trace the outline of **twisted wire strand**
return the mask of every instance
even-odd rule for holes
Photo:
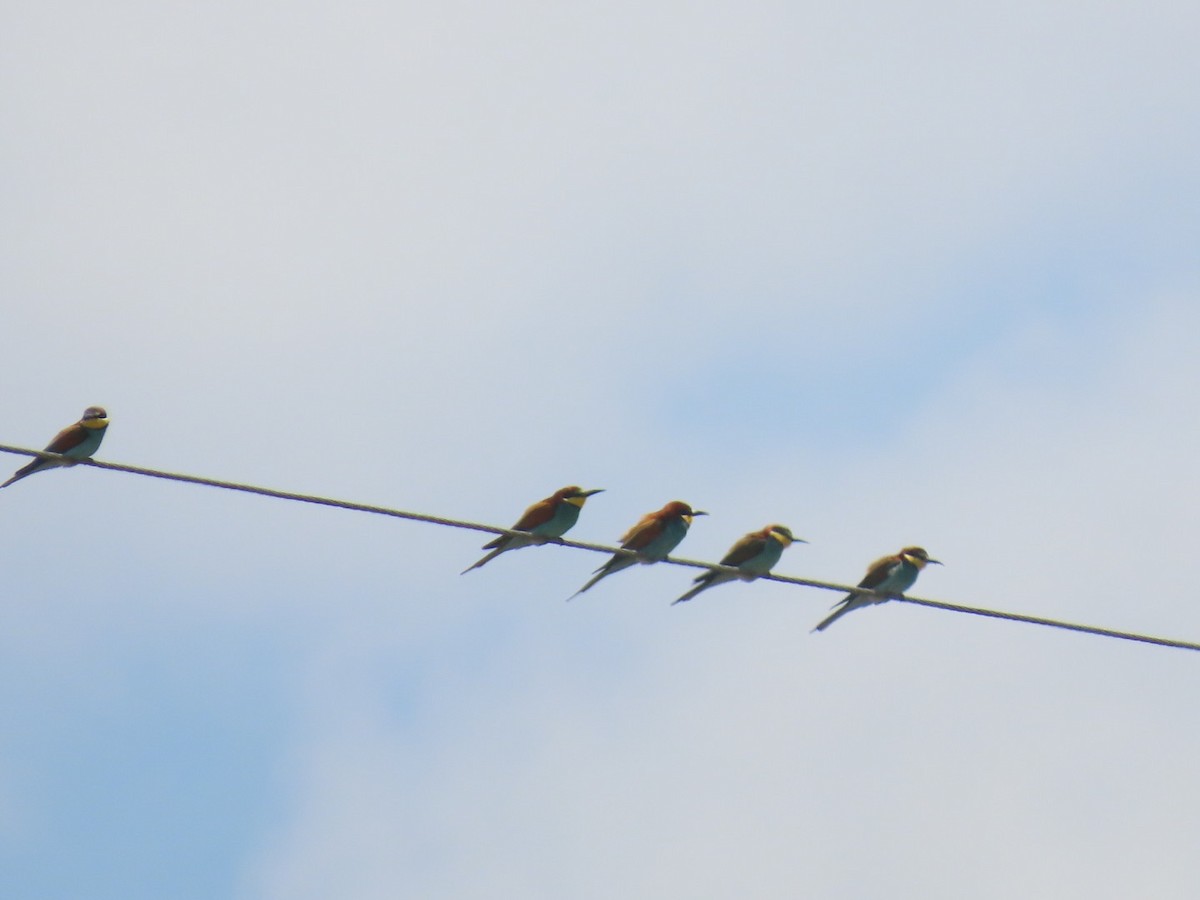
[[[45,451],[0,444],[0,452],[43,458],[67,465],[81,465],[146,477],[210,487],[285,500],[391,517],[430,524],[502,535],[529,537],[528,533],[477,522],[252,485],[243,483],[91,459],[76,460]],[[848,585],[767,572],[758,579],[842,593],[873,594],[883,600],[893,600],[946,611],[1018,622],[1170,648],[1200,651],[1200,643],[1158,637],[1022,614],[968,606],[904,595],[895,597]],[[555,537],[544,542],[569,548],[601,553],[637,557],[636,552],[619,547]],[[711,569],[736,575],[742,574],[735,567],[672,556],[662,559],[662,563],[707,570]]]

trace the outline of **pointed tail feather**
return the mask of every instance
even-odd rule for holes
[[[507,551],[544,543],[551,539],[536,535],[523,533],[517,535],[505,534],[499,535],[494,539],[483,545],[483,549],[488,549],[492,551],[472,565],[459,574],[464,574],[476,568],[483,566],[502,553]]]
[[[0,489],[8,486],[48,466],[54,464],[49,460],[40,458],[36,458],[18,470],[6,481],[0,485]]]
[[[850,606],[841,606],[828,616],[812,629],[812,633],[823,631],[839,618],[850,610]]]
[[[464,570],[460,574],[465,574],[474,569],[479,568],[486,564],[496,557],[511,548],[507,545],[494,549],[486,555]]]
[[[871,602],[870,597],[851,594],[835,604],[834,611],[819,623],[812,631],[813,633],[823,631],[845,614]]]
[[[671,603],[674,605],[688,601],[703,591],[717,583],[717,577],[718,573],[712,572],[708,572],[699,576],[695,579],[696,585]]]
[[[606,566],[602,566],[593,577],[589,580],[579,589],[572,595],[566,599],[569,601],[575,597],[585,592],[613,571]]]
[[[632,566],[637,562],[636,558],[626,556],[622,554],[616,554],[605,563],[594,571],[594,576],[574,594],[566,600],[568,601],[588,590],[603,578]]]

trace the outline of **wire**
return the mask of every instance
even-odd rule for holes
[[[1125,632],[1094,626],[1084,625],[1026,615],[965,606],[919,598],[905,596],[898,599],[912,604],[949,611],[1051,627],[1083,633],[1187,650],[1200,651],[1200,644],[1173,639],[1162,638]]]
[[[270,488],[92,459],[75,460],[53,453],[0,444],[0,452],[37,457],[55,461],[65,465],[82,465],[147,477],[205,486],[286,500],[392,517],[431,524],[503,535],[528,537],[528,533],[486,524]],[[873,594],[883,600],[893,600],[948,611],[1025,623],[1171,648],[1200,651],[1200,643],[1157,637],[1021,614],[966,606],[904,595],[893,597],[854,586],[768,573],[758,579],[844,593]],[[622,548],[556,537],[545,542],[570,548],[602,553],[637,557],[636,552]],[[734,567],[676,557],[666,557],[661,563],[718,571],[736,575],[743,574]]]

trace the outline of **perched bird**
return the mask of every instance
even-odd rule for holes
[[[843,615],[863,606],[885,602],[889,599],[902,596],[915,582],[920,571],[928,564],[943,565],[940,561],[930,558],[926,550],[920,547],[906,547],[896,554],[884,557],[873,563],[862,580],[857,586],[879,592],[888,596],[881,597],[870,594],[851,593],[834,605],[834,611],[815,627],[813,631],[822,631]]]
[[[689,504],[676,500],[668,503],[660,509],[645,515],[621,537],[621,547],[626,550],[635,551],[637,555],[615,554],[605,563],[595,571],[594,575],[574,596],[585,592],[603,578],[638,563],[649,564],[663,560],[685,537],[695,516],[708,515],[703,511],[693,510]]]
[[[74,459],[85,459],[90,457],[96,452],[100,445],[109,422],[105,409],[97,406],[87,407],[79,421],[61,430],[44,449],[48,452],[56,453]],[[41,470],[69,464],[46,458],[35,458],[12,475],[0,488],[5,487],[25,477]]]
[[[736,575],[712,569],[694,578],[695,586],[674,601],[672,605],[689,600],[708,588],[739,578],[748,582],[768,573],[780,558],[782,551],[794,542],[807,543],[803,539],[795,538],[788,527],[776,524],[765,527],[759,531],[749,533],[737,541],[721,561],[721,565],[735,567],[741,571]]]
[[[466,569],[460,575],[484,565],[503,552],[541,543],[560,537],[576,524],[581,509],[588,498],[604,489],[584,490],[577,486],[569,486],[560,489],[550,496],[530,506],[511,528],[516,531],[529,532],[528,536],[500,535],[482,547],[492,551]]]

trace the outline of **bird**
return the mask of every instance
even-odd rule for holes
[[[779,560],[783,550],[795,542],[808,543],[802,539],[796,538],[786,526],[774,524],[757,531],[749,533],[737,541],[721,561],[721,565],[735,567],[740,570],[739,574],[730,574],[714,568],[694,578],[696,585],[674,601],[672,605],[687,601],[706,589],[739,578],[748,582],[766,574]]]
[[[577,486],[567,486],[530,506],[512,527],[514,531],[528,532],[528,536],[522,535],[500,535],[483,546],[489,553],[459,574],[463,574],[484,565],[503,552],[541,543],[559,538],[576,524],[580,511],[588,497],[604,491],[600,489],[585,490]]]
[[[99,448],[109,422],[105,409],[98,406],[90,406],[84,412],[80,420],[60,431],[43,450],[47,452],[56,453],[74,460],[90,458]],[[41,470],[71,464],[54,459],[38,457],[15,472],[0,488],[4,488],[25,477]]]
[[[668,503],[658,510],[645,515],[621,537],[621,549],[634,551],[636,556],[617,553],[594,572],[594,576],[571,597],[577,596],[588,590],[604,577],[639,563],[650,564],[663,560],[685,537],[695,516],[709,515],[706,511],[695,510],[685,502],[675,500]]]
[[[873,563],[857,587],[869,589],[887,596],[880,597],[873,594],[850,593],[835,604],[834,611],[818,624],[812,631],[823,631],[844,614],[861,607],[884,602],[888,599],[900,597],[914,584],[921,570],[928,564],[943,565],[940,561],[930,558],[926,550],[915,545],[903,549],[894,555],[886,556]]]

